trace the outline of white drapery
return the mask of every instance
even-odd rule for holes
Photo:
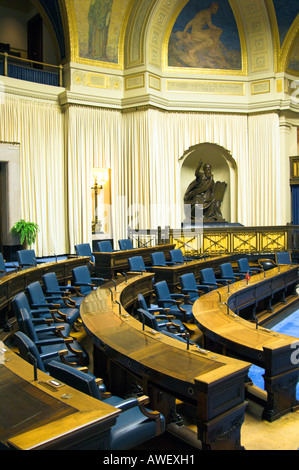
[[[116,110],[107,110],[93,107],[70,105],[63,115],[58,105],[46,102],[37,102],[7,97],[1,106],[0,123],[0,141],[20,142],[21,152],[21,166],[22,212],[25,219],[34,221],[42,227],[35,247],[38,256],[73,252],[75,243],[91,242],[92,201],[91,196],[91,170],[93,166],[111,168],[111,203],[112,233],[115,241],[126,237],[128,224],[133,228],[180,227],[181,222],[180,159],[186,150],[195,145],[208,142],[217,144],[228,150],[236,163],[237,175],[238,221],[246,226],[253,225],[281,225],[281,188],[279,182],[280,154],[278,116],[274,113],[256,116],[175,112],[164,112],[153,108],[123,113]]]

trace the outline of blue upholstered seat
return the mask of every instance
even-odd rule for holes
[[[73,281],[73,285],[77,288],[77,293],[82,296],[85,296],[93,290],[98,286],[103,284],[105,281],[105,279],[96,277],[91,277],[88,268],[85,266],[79,266],[72,270]]]
[[[153,266],[172,266],[176,264],[174,261],[166,261],[165,257],[164,252],[156,252],[151,254],[151,261]]]
[[[145,272],[149,269],[150,269],[147,265],[146,267],[142,256],[134,256],[136,257],[132,257],[128,258],[129,270],[135,272]]]
[[[12,307],[20,330],[23,331],[23,325],[21,316],[21,312],[24,308],[31,317],[32,323],[39,338],[40,337],[53,337],[53,335],[58,329],[63,336],[68,337],[70,333],[71,326],[69,324],[61,322],[55,322],[50,310],[46,308],[46,312],[41,309],[40,313],[38,309],[34,310],[31,310],[28,300],[24,292],[20,292],[13,298],[12,303]]]
[[[184,322],[189,322],[193,320],[192,305],[183,303],[186,298],[184,294],[171,294],[168,287],[166,281],[161,281],[153,285],[156,296],[158,306],[162,306],[163,308],[168,309],[168,314],[172,315]]]
[[[82,346],[77,341],[70,337],[64,338],[54,336],[51,338],[40,338],[37,334],[27,310],[22,309],[21,313],[22,331],[35,345],[41,357],[45,369],[47,370],[47,365],[49,360],[53,359],[53,356],[57,358],[63,356],[66,361],[74,365],[79,366],[79,365],[86,366],[89,364],[89,358],[88,354]]]
[[[287,252],[279,252],[275,253],[276,264],[279,265],[283,264],[287,265],[291,265],[292,263],[290,253],[286,251]]]
[[[144,407],[144,399],[148,397],[135,398],[135,397],[124,399],[117,396],[112,396],[104,400],[104,402],[121,410],[122,411],[118,417],[115,425],[111,428],[110,435],[109,449],[114,450],[126,450],[137,446],[163,433],[165,429],[165,419],[163,415],[154,411],[154,412]],[[51,376],[76,389],[99,400],[102,399],[97,387],[94,379],[78,370],[70,367],[64,364],[53,361],[49,365],[49,369]]]
[[[95,258],[93,254],[89,243],[84,243],[80,244],[76,244],[75,247],[75,251],[77,255],[78,256],[89,257],[89,268],[92,270],[94,266],[95,262]]]
[[[187,273],[181,276],[180,275],[180,280],[181,290],[184,295],[187,295],[190,302],[194,304],[195,300],[199,298],[201,294],[202,294],[209,291],[209,290],[208,286],[197,284],[196,278],[195,277],[193,273]]]
[[[6,272],[6,268],[2,253],[0,253],[0,275],[3,274],[7,273]]]
[[[76,321],[79,317],[79,309],[77,308],[61,307],[59,303],[57,305],[50,296],[48,299],[44,294],[41,284],[37,280],[26,287],[26,291],[31,309],[40,308],[46,308],[56,311],[56,317],[60,317],[65,323],[69,323],[70,325],[74,325]]]
[[[44,287],[45,293],[48,299],[53,298],[53,303],[59,303],[61,307],[74,307],[79,309],[83,299],[82,297],[77,297],[75,287],[70,285],[60,286],[55,272],[49,272],[42,276],[43,285]]]
[[[239,279],[243,279],[245,278],[245,274],[244,273],[234,272],[232,267],[231,263],[227,262],[229,263],[224,263],[220,265],[220,268],[221,276],[223,279],[227,279],[232,281],[233,282],[237,281]]]
[[[120,250],[128,250],[133,249],[132,241],[129,239],[120,239],[122,240],[118,240],[118,242]]]
[[[144,297],[140,292],[138,295],[139,309],[137,309],[137,313],[140,321],[149,327],[158,331],[169,331],[175,333],[181,333],[185,331],[185,328],[181,321],[176,318],[170,317],[163,307],[148,307]]]
[[[97,242],[98,251],[101,252],[107,252],[105,253],[114,252],[111,242],[108,240],[103,241]]]
[[[173,262],[178,264],[183,263],[188,261],[192,261],[192,258],[188,258],[184,256],[181,249],[172,249],[174,250],[170,250],[169,255],[170,253],[170,260]]]
[[[200,271],[201,280],[203,285],[207,286],[212,290],[217,288],[222,285],[226,285],[231,282],[229,279],[216,279],[215,274],[213,268],[204,268],[204,269]]]
[[[238,260],[238,268],[239,272],[246,275],[248,273],[251,275],[253,275],[261,271],[261,269],[256,267],[250,267],[249,263],[247,258],[242,258]]]
[[[20,250],[16,252],[18,263],[22,268],[25,268],[34,267],[38,264],[42,263],[42,261],[38,261],[36,258],[35,250]]]

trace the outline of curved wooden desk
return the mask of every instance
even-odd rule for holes
[[[112,393],[126,394],[131,386],[139,385],[150,398],[151,407],[163,413],[168,424],[173,422],[173,417],[176,413],[175,400],[177,398],[188,404],[193,409],[194,421],[197,425],[199,438],[202,442],[203,448],[216,449],[242,449],[240,442],[240,430],[243,422],[246,405],[244,401],[244,382],[251,364],[200,349],[195,345],[190,345],[188,350],[186,344],[145,327],[127,313],[126,309],[136,301],[138,292],[147,295],[153,291],[152,283],[153,273],[141,276],[128,277],[128,282],[118,281],[117,292],[104,286],[94,291],[85,298],[81,307],[81,317],[86,330],[92,338],[95,346],[95,374],[103,377]]]
[[[38,380],[34,380],[33,367],[25,361],[8,349],[0,341],[0,392],[1,396],[0,407],[0,442],[6,446],[16,450],[88,450],[109,449],[109,430],[115,423],[120,411],[115,408],[78,391],[62,383],[57,387],[50,383],[50,376],[38,370],[37,375]]]
[[[73,257],[63,260],[59,260],[56,262],[47,262],[39,264],[35,267],[8,273],[5,275],[0,277],[0,311],[6,309],[5,313],[1,315],[0,312],[0,322],[4,325],[8,318],[4,318],[7,314],[7,309],[10,309],[10,304],[14,296],[20,292],[23,292],[30,283],[41,280],[42,276],[48,272],[55,272],[60,283],[66,283],[67,281],[72,279],[72,269],[78,266],[87,265],[89,258],[87,257]]]
[[[227,287],[222,287],[202,296],[195,302],[193,311],[197,324],[204,334],[206,339],[206,347],[253,363],[265,369],[264,381],[267,394],[263,417],[271,422],[298,406],[296,398],[296,389],[299,373],[298,364],[291,363],[294,343],[298,343],[298,338],[288,336],[268,330],[242,318],[233,312],[251,306],[254,311],[258,302],[264,300],[270,301],[274,296],[281,296],[281,302],[285,301],[285,292],[289,289],[294,289],[298,280],[298,267],[284,265],[279,268],[275,268],[262,274],[252,276],[248,284],[243,280],[230,285],[229,292]],[[270,302],[269,308],[273,307]]]

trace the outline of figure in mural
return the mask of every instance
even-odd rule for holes
[[[189,47],[188,55],[191,62],[195,63],[197,57],[197,53],[203,49],[207,49],[211,55],[217,55],[219,47],[219,40],[223,30],[212,23],[212,15],[216,15],[219,9],[219,4],[216,2],[212,2],[209,8],[202,10],[196,14],[192,20],[188,22],[182,34],[182,38],[188,41]],[[187,31],[191,30],[190,35]]]
[[[203,167],[203,172],[200,171],[203,164],[201,160],[195,172],[195,178],[189,185],[184,196],[184,204],[191,204],[191,220],[195,220],[195,204],[203,204],[203,213],[204,221],[222,221],[224,220],[220,209],[224,194],[227,184],[223,182],[215,182],[213,177],[211,165],[206,162]]]
[[[168,50],[168,65],[178,67],[194,67],[220,69],[232,69],[236,70],[242,68],[240,41],[235,19],[230,6],[227,0],[221,3],[221,8],[219,2],[213,2],[207,7],[197,10],[202,0],[190,0],[180,14],[177,19],[169,39]]]
[[[111,15],[113,0],[91,0],[91,1],[88,13],[89,29],[89,56],[95,58],[100,59],[107,59],[107,47],[108,33]]]

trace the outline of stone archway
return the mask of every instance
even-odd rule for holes
[[[195,171],[201,159],[203,163],[207,163],[211,164],[215,182],[218,181],[225,181],[227,186],[221,208],[223,218],[229,223],[234,223],[238,222],[237,217],[238,202],[237,199],[237,166],[235,161],[228,150],[216,144],[206,142],[190,147],[180,159],[181,167],[181,199],[182,203],[181,212],[184,215],[183,200],[186,189],[195,176]]]

